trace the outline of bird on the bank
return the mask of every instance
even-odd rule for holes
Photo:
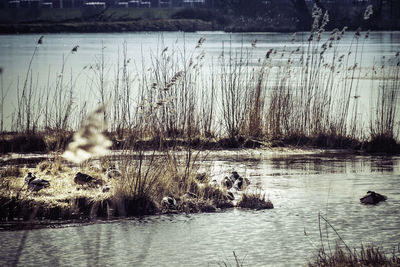
[[[117,178],[117,177],[121,177],[122,175],[121,171],[120,171],[113,165],[108,168],[107,173],[106,175],[108,179]]]
[[[79,172],[77,172],[74,178],[74,182],[77,184],[83,185],[84,184],[88,184],[94,181],[94,178],[91,176],[90,175]]]
[[[176,199],[171,196],[166,196],[168,197],[164,197],[161,202],[162,206],[165,208],[171,209],[175,209],[177,204]]]
[[[28,183],[28,189],[34,191],[38,191],[44,188],[46,188],[50,186],[50,182],[46,180],[37,178],[36,178],[32,180]]]
[[[245,178],[239,177],[235,182],[233,186],[234,188],[238,190],[242,190],[246,188],[250,183],[249,179],[247,178]]]
[[[233,184],[233,182],[230,178],[226,177],[221,181],[221,186],[226,188],[227,189],[228,189],[232,188]]]
[[[197,181],[203,183],[206,181],[207,181],[207,177],[206,173],[197,173],[195,178],[196,178]]]
[[[235,182],[239,177],[242,177],[235,171],[234,170],[229,178],[233,181],[231,182]]]
[[[79,45],[76,45],[76,46],[72,48],[71,52],[73,53],[77,52],[77,51],[79,47]]]
[[[50,182],[46,180],[37,178],[33,173],[29,172],[28,173],[24,178],[25,181],[28,185],[28,189],[32,191],[38,191],[44,188],[46,188],[50,186]]]
[[[255,40],[257,39],[253,40],[251,44],[253,48],[256,47],[257,40]]]
[[[25,182],[29,184],[30,181],[35,179],[37,177],[31,172],[29,172],[25,175],[24,180]]]
[[[360,202],[364,204],[370,204],[374,205],[382,201],[386,201],[387,197],[378,193],[376,193],[373,191],[369,191],[368,190],[367,195],[363,196],[365,197],[360,198]]]
[[[234,188],[238,190],[242,190],[243,186],[243,178],[241,177],[239,177],[235,182],[233,186]]]

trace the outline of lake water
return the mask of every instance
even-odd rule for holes
[[[338,151],[296,151],[272,152],[264,150],[227,151],[211,152],[201,164],[200,171],[209,171],[214,179],[218,180],[235,169],[251,181],[251,190],[261,187],[276,207],[272,210],[258,211],[230,209],[223,212],[185,215],[163,215],[96,223],[89,225],[71,225],[65,228],[24,231],[0,231],[0,266],[221,266],[225,263],[235,266],[232,251],[248,266],[297,266],[306,265],[308,260],[312,259],[319,246],[318,214],[321,213],[335,228],[348,245],[359,248],[361,244],[367,245],[372,243],[383,247],[389,255],[400,240],[400,156],[362,155],[349,154]],[[386,195],[388,200],[375,206],[362,205],[359,200],[369,189]],[[333,250],[338,239],[332,229],[321,223],[325,246],[328,251],[327,232],[330,246]]]
[[[100,98],[99,93],[98,72],[95,71],[97,63],[104,57],[105,67],[104,85],[110,93],[115,83],[115,76],[122,63],[125,45],[126,49],[126,59],[129,59],[128,70],[132,72],[131,81],[133,88],[139,87],[140,77],[135,74],[151,71],[156,58],[167,47],[171,57],[176,57],[188,61],[193,52],[195,57],[200,50],[195,48],[199,39],[204,36],[206,40],[202,46],[204,50],[203,68],[201,74],[201,81],[209,81],[209,73],[218,70],[219,59],[223,51],[225,56],[236,56],[241,53],[244,58],[250,58],[250,67],[259,66],[258,59],[264,59],[267,51],[272,48],[278,51],[272,63],[277,66],[284,64],[291,52],[300,47],[306,50],[309,33],[298,33],[295,41],[291,42],[292,34],[286,33],[239,33],[205,32],[188,33],[178,32],[145,32],[143,33],[122,33],[46,34],[43,39],[43,44],[39,46],[32,61],[31,67],[32,71],[27,80],[29,85],[34,88],[32,98],[35,105],[40,106],[49,92],[55,91],[62,72],[65,91],[73,86],[75,107],[74,112],[78,112],[83,106],[91,108],[97,104]],[[12,116],[18,106],[17,96],[21,91],[28,71],[28,67],[39,38],[40,34],[23,34],[19,35],[0,35],[0,66],[3,70],[1,77],[1,87],[4,94],[4,117],[6,128],[11,128]],[[382,61],[392,57],[400,50],[400,32],[372,32],[368,38],[361,37],[356,51],[357,42],[354,38],[354,32],[348,32],[340,42],[337,49],[338,55],[346,55],[352,50],[351,61],[358,50],[357,60],[366,72],[369,67],[380,65]],[[361,95],[359,107],[361,111],[371,109],[371,92],[378,87],[377,81],[370,80],[370,76],[358,83],[358,94]],[[322,38],[320,45],[330,37],[327,32]],[[71,53],[71,49],[77,45],[79,46],[77,53]],[[298,52],[291,55],[292,59],[300,56]],[[251,46],[252,40],[258,40],[255,47]],[[330,49],[327,53],[327,59],[334,50]],[[35,113],[39,114],[42,110],[38,107]],[[278,55],[282,53],[286,55],[282,58]],[[135,99],[134,92],[131,98]]]

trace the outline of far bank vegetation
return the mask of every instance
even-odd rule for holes
[[[363,66],[365,42],[370,33],[358,31],[347,33],[345,28],[325,33],[324,28],[330,20],[328,14],[315,7],[313,11],[314,22],[310,33],[300,37],[306,41],[296,41],[296,33],[292,38],[293,46],[280,49],[267,49],[263,58],[257,59],[252,56],[252,44],[244,44],[238,49],[233,49],[226,43],[222,44],[222,52],[218,58],[208,59],[213,64],[204,66],[207,55],[203,46],[206,38],[201,38],[191,49],[160,46],[159,50],[151,54],[149,63],[145,66],[144,58],[130,58],[126,43],[122,44],[117,66],[107,64],[103,47],[99,56],[76,77],[71,74],[68,59],[79,55],[79,48],[65,56],[62,65],[58,67],[54,83],[38,84],[36,74],[32,64],[43,43],[38,42],[31,57],[25,77],[16,84],[17,97],[15,109],[8,121],[3,110],[5,101],[15,101],[8,98],[9,89],[1,84],[1,151],[39,151],[62,150],[70,140],[74,130],[78,129],[86,114],[98,104],[106,106],[104,113],[105,133],[113,142],[113,149],[132,147],[166,148],[187,145],[198,148],[217,148],[301,145],[336,148],[348,148],[392,152],[399,151],[399,67],[400,58],[399,53],[376,60],[376,64],[371,68]],[[76,85],[83,76],[90,77],[92,97],[83,99]],[[361,99],[362,82],[368,78],[373,93],[369,100]],[[342,38],[346,34],[353,35],[351,44],[346,53],[339,52]],[[370,104],[367,110],[361,107],[361,102]],[[55,73],[49,71],[49,82]],[[138,71],[139,62],[144,63]]]

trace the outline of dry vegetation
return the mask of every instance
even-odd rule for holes
[[[193,147],[234,147],[263,144],[252,141],[272,141],[276,145],[310,145],[322,147],[365,149],[371,151],[381,147],[390,152],[398,151],[399,125],[398,117],[400,53],[377,60],[374,68],[363,67],[364,42],[369,37],[369,33],[355,32],[347,53],[338,52],[347,29],[336,29],[326,36],[324,28],[329,20],[329,16],[314,8],[312,30],[306,41],[291,49],[269,49],[256,65],[251,50],[244,47],[238,50],[224,48],[216,63],[208,71],[203,68],[205,53],[202,47],[205,39],[201,38],[192,50],[164,47],[150,56],[152,62],[138,71],[132,62],[145,60],[128,58],[127,44],[123,44],[122,53],[112,75],[104,56],[104,47],[100,57],[81,73],[92,77],[98,103],[105,105],[104,118],[108,124],[105,130],[116,148],[136,147],[145,144],[152,148],[173,147],[180,144],[189,144]],[[74,86],[79,77],[68,77],[68,59],[80,53],[78,49],[65,57],[54,85],[41,86],[36,83],[30,62],[24,81],[18,85],[18,104],[12,118],[10,131],[44,140],[38,147],[19,146],[21,142],[3,134],[0,143],[3,151],[49,150],[62,149],[86,116],[90,103],[75,101],[77,97]],[[375,103],[370,103],[369,123],[362,118],[359,102],[360,81],[364,80],[366,75],[373,81],[370,85],[378,95],[371,96]],[[42,43],[38,41],[31,58],[32,63]],[[382,142],[390,145],[379,146]],[[294,34],[293,43],[297,40]]]
[[[172,153],[153,154],[140,151],[126,151],[124,155],[120,155],[116,161],[110,161],[103,158],[99,161],[87,161],[76,167],[67,167],[66,162],[59,158],[51,161],[47,160],[40,163],[34,168],[28,168],[8,167],[2,170],[0,192],[1,220],[10,220],[17,218],[31,219],[35,218],[56,219],[91,219],[97,217],[108,218],[116,216],[130,216],[168,212],[183,212],[187,213],[208,212],[234,207],[233,203],[227,198],[225,189],[212,184],[206,175],[202,175],[200,180],[197,172],[198,166],[195,156],[189,151],[183,155],[176,156]],[[28,190],[23,176],[29,172],[33,172],[37,177],[50,181],[50,187],[34,192]],[[75,184],[74,177],[78,171],[88,174],[94,178],[95,182],[82,185]],[[116,163],[121,172],[122,176],[109,179],[106,174],[107,168]],[[177,202],[176,206],[166,208],[161,204],[164,196],[172,196]]]
[[[372,245],[367,246],[361,245],[361,247],[358,251],[356,248],[351,249],[346,243],[332,224],[323,216],[319,213],[318,217],[320,240],[320,249],[319,249],[315,259],[311,262],[309,262],[309,266],[400,266],[400,242],[397,248],[393,248],[391,257],[386,255],[382,248]],[[330,242],[328,236],[328,231],[330,228],[338,238],[341,243],[337,243],[334,251],[331,250]],[[326,233],[322,233],[321,222],[326,223]],[[326,236],[326,239],[323,237]],[[305,234],[307,236],[306,231]]]
[[[272,203],[269,199],[269,197],[266,201],[265,196],[265,194],[261,194],[261,192],[256,192],[254,193],[243,193],[240,200],[238,201],[237,206],[243,208],[253,209],[257,210],[268,209],[273,209],[274,207]]]
[[[335,251],[327,254],[326,251],[322,250],[319,251],[317,258],[314,263],[309,263],[309,266],[325,266],[329,267],[338,266],[356,266],[354,267],[363,266],[400,266],[400,257],[396,255],[395,249],[391,257],[386,255],[381,248],[374,246],[370,246],[366,247],[362,246],[359,250],[354,249],[353,251],[349,251],[336,245]]]

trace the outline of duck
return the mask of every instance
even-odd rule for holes
[[[233,182],[230,178],[226,177],[221,181],[221,186],[226,188],[227,189],[228,189],[232,188],[233,184]]]
[[[203,183],[207,181],[207,177],[206,173],[197,173],[195,179],[199,182]]]
[[[117,178],[117,177],[121,177],[122,175],[121,171],[120,171],[114,166],[110,166],[107,171],[107,175],[106,173],[108,179]]]
[[[164,208],[171,209],[175,209],[177,205],[177,203],[174,197],[170,196],[167,196],[162,199],[161,204]]]
[[[82,172],[77,172],[74,178],[74,182],[77,184],[83,185],[84,184],[88,184],[94,181],[94,178],[87,174],[81,173]]]
[[[33,173],[29,172],[28,173],[24,178],[25,182],[28,183],[28,190],[34,191],[38,191],[42,189],[46,188],[50,186],[50,182],[47,180],[37,178]]]
[[[387,199],[387,197],[378,193],[376,193],[373,191],[369,191],[368,190],[367,195],[363,196],[365,197],[360,198],[360,202],[364,204],[367,204],[374,205],[382,201],[386,201]]]
[[[241,177],[236,171],[233,171],[230,177],[229,177],[232,181],[233,182],[234,182]]]
[[[239,177],[235,182],[233,186],[234,188],[238,190],[242,190],[243,186],[243,178],[241,177]]]
[[[35,179],[36,177],[32,172],[28,172],[25,176],[24,178],[25,182],[29,184],[30,181]]]
[[[246,188],[250,183],[249,179],[247,178],[239,177],[235,182],[233,186],[234,188],[238,190],[242,190]]]
[[[50,186],[50,182],[48,181],[43,179],[35,178],[35,179],[29,182],[28,185],[28,189],[34,191],[38,191],[44,188],[46,188]]]
[[[226,195],[229,200],[233,201],[235,198],[232,192],[228,191]]]

